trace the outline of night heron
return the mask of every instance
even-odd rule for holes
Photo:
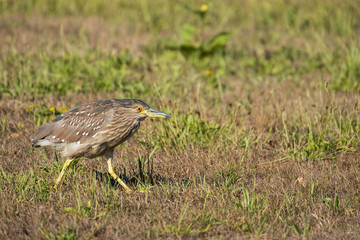
[[[137,131],[140,126],[140,122],[150,117],[169,118],[174,118],[170,115],[153,109],[143,101],[135,99],[110,99],[108,100],[100,100],[87,103],[81,105],[60,115],[51,122],[41,126],[32,138],[32,147],[39,147],[49,146],[62,151],[62,156],[68,158],[65,163],[57,180],[54,187],[56,189],[62,178],[67,168],[73,160],[79,157],[95,158],[101,156],[106,156],[108,167],[108,171],[113,178],[128,192],[133,191],[114,173],[111,163],[115,147],[119,145],[131,137]]]

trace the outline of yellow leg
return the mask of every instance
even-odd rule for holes
[[[107,157],[108,169],[108,171],[110,174],[114,179],[115,180],[125,189],[127,193],[131,193],[133,191],[117,176],[113,170],[111,163],[111,162],[113,158],[113,152],[109,152],[111,153],[108,153],[106,157]]]
[[[59,176],[56,181],[55,186],[54,184],[54,189],[56,190],[58,185],[60,182],[62,178],[65,173],[66,170],[71,163],[74,159],[68,159],[64,164],[61,172]]]

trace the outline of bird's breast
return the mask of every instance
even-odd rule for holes
[[[95,155],[100,156],[104,154],[111,149],[112,149],[121,144],[127,140],[138,130],[140,126],[140,122],[136,121],[130,126],[124,127],[120,126],[116,127],[116,126],[113,127],[100,132],[91,137],[91,141],[89,141],[90,145],[91,145],[91,149],[86,155],[89,157],[94,157]]]

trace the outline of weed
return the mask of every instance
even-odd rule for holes
[[[216,33],[215,35],[206,39],[204,35],[205,21],[206,16],[208,13],[208,5],[201,5],[200,10],[195,10],[190,7],[186,5],[182,6],[189,12],[200,18],[200,23],[198,27],[192,24],[184,24],[180,30],[179,33],[181,40],[180,44],[167,44],[166,48],[171,50],[175,50],[179,51],[182,55],[186,57],[195,56],[200,57],[204,57],[218,53],[223,53],[226,45],[229,40],[233,35],[233,33],[225,32]]]

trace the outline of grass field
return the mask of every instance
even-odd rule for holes
[[[286,239],[299,238],[322,239],[360,239],[360,116],[360,6],[356,0],[297,0],[191,1],[53,0],[0,0],[0,239]],[[137,193],[129,195],[110,179],[104,159],[83,159],[69,168],[58,191],[51,189],[65,160],[51,149],[32,149],[30,138],[38,127],[61,113],[87,101],[108,98],[139,98],[155,108],[173,115],[177,121],[145,121],[132,139],[116,149],[113,164],[116,173]]]

